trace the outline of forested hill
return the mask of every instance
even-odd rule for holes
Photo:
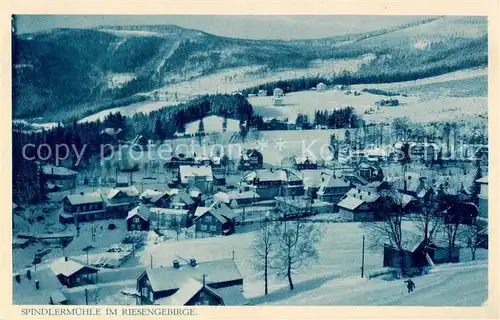
[[[195,30],[186,29],[171,25],[151,26],[103,27],[92,29],[59,29],[38,33],[13,36],[13,114],[15,118],[42,116],[49,116],[61,111],[82,110],[84,105],[95,103],[111,103],[118,99],[127,99],[139,92],[145,92],[177,82],[212,73],[227,68],[247,66],[265,66],[269,71],[291,68],[307,68],[314,60],[355,58],[372,53],[376,58],[361,67],[357,74],[378,80],[400,75],[400,71],[405,73],[403,78],[418,78],[464,68],[487,65],[487,19],[482,17],[435,17],[397,27],[360,34],[341,36],[323,39],[286,41],[272,40],[246,40],[221,37]]]

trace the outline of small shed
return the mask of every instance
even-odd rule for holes
[[[61,283],[69,288],[81,285],[97,283],[98,279],[97,277],[98,269],[85,265],[75,260],[65,257],[57,260],[53,262],[50,266],[52,270],[57,277]]]

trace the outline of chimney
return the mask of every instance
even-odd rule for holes
[[[83,197],[84,193],[85,192],[80,192],[80,196],[81,194]]]
[[[39,286],[40,288],[39,284],[39,280],[36,280],[35,282],[35,286],[36,290],[39,290]]]
[[[322,176],[321,181],[324,182],[325,180],[324,176],[323,178]]]
[[[31,279],[31,270],[28,269],[26,273],[27,278],[30,279]]]
[[[66,262],[68,261],[68,257],[66,255],[64,258]]]
[[[206,283],[206,276],[204,273],[202,277],[203,281],[202,283],[204,288],[205,285]]]
[[[362,195],[360,195],[360,200],[362,200]]]
[[[361,189],[358,189],[358,193],[362,192],[361,191]]]
[[[20,274],[16,274],[15,277],[16,282],[20,283],[21,281],[21,279]]]
[[[176,270],[177,269],[180,267],[179,262],[178,260],[173,260],[173,266]]]
[[[371,193],[372,192],[368,191],[368,195],[371,195]]]
[[[192,258],[190,260],[190,265],[193,267],[197,266],[196,265],[196,259]]]

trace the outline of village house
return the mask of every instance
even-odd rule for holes
[[[66,304],[68,299],[61,291],[65,288],[61,283],[50,267],[46,268],[37,268],[37,270],[31,269],[26,270],[23,274],[19,273],[13,274],[12,285],[13,294],[12,299],[13,304],[18,305],[29,305]]]
[[[298,170],[312,170],[317,169],[318,166],[316,160],[310,158],[306,156],[302,156],[300,157],[296,157],[295,160],[295,168]]]
[[[276,209],[281,213],[282,217],[288,218],[295,217],[308,216],[323,213],[331,213],[334,211],[334,207],[332,203],[322,201],[309,198],[303,196],[293,197],[283,197],[279,196],[275,197],[276,203]]]
[[[142,204],[140,204],[131,210],[130,210],[126,218],[127,226],[127,231],[146,231],[150,230],[150,217],[151,213],[150,208]]]
[[[161,207],[163,208],[168,207],[169,200],[170,194],[171,191],[169,190],[162,191],[147,189],[139,196],[139,199],[141,203],[155,207]]]
[[[155,220],[154,224],[159,228],[161,227],[166,228],[173,229],[177,229],[189,227],[188,222],[189,215],[189,211],[184,209],[180,209],[158,208],[155,207],[150,209],[151,214],[152,214],[151,218]]]
[[[422,237],[414,235],[415,236],[410,236],[407,242],[407,248],[402,251],[394,246],[386,244],[384,246],[383,267],[400,268],[404,265],[407,270],[414,269],[420,270],[429,266],[436,264],[455,262],[455,263],[460,261],[460,244],[457,243],[455,248],[451,252],[451,258],[450,255],[450,250],[447,241],[443,239],[435,239],[426,245],[425,241],[423,241]]]
[[[199,189],[203,193],[213,193],[213,175],[211,166],[189,166],[181,165],[179,168],[179,178],[182,185],[190,187],[195,187]]]
[[[278,106],[283,104],[284,91],[280,88],[275,88],[273,91],[273,95],[272,102],[273,100],[273,105]]]
[[[74,189],[76,185],[77,172],[62,166],[46,165],[42,165],[42,173],[47,184],[48,191],[54,191]]]
[[[106,198],[106,210],[108,213],[108,215],[113,215],[117,218],[122,218],[126,217],[128,211],[132,209],[139,201],[139,193],[135,186],[129,186],[125,187],[116,187],[110,190]]]
[[[346,192],[350,189],[351,185],[349,181],[343,177],[339,177],[335,174],[331,175],[333,176],[323,177],[320,187],[317,193],[318,199],[325,202],[337,203]]]
[[[256,192],[260,196],[261,200],[270,200],[277,196],[299,196],[304,194],[304,186],[301,178],[294,173],[288,170],[278,169],[280,170],[266,169],[256,170],[249,173],[244,176],[241,181],[241,186],[246,189]]]
[[[268,94],[267,90],[261,89],[260,91],[259,89],[257,96],[261,97],[265,96],[269,95]]]
[[[172,267],[149,268],[138,277],[136,286],[137,292],[137,304],[148,305],[156,304],[163,305],[174,305],[178,306],[189,305],[244,305],[248,303],[242,293],[243,289],[243,278],[233,260],[222,260],[199,262],[194,259],[190,259],[188,264],[181,264],[179,260],[174,260]]]
[[[62,223],[68,223],[90,221],[106,218],[105,204],[102,196],[98,191],[93,193],[83,193],[72,195],[68,195],[62,199],[63,207],[63,212],[60,213],[59,220]]]
[[[260,196],[256,192],[252,191],[242,191],[241,189],[238,191],[232,191],[227,193],[225,192],[220,192],[216,193],[213,197],[215,201],[221,201],[230,207],[233,208],[250,205],[260,200]]]
[[[326,177],[333,175],[333,171],[329,170],[314,170],[306,169],[300,171],[300,175],[302,179],[304,187],[304,196],[315,199],[317,198],[317,193],[319,190],[321,185]]]
[[[193,213],[197,206],[196,202],[193,199],[185,190],[177,189],[170,189],[170,197],[166,201],[166,206],[162,206],[162,207],[174,209],[185,209]]]
[[[93,284],[98,282],[98,269],[85,265],[75,260],[65,257],[56,260],[50,264],[50,267],[59,280],[61,284],[69,288],[77,286],[89,284]]]
[[[198,207],[194,214],[194,220],[196,235],[198,237],[221,235],[228,235],[234,232],[234,223],[236,222],[237,216],[234,211],[221,201],[216,201],[208,207]]]
[[[475,181],[475,183],[479,183],[480,185],[480,192],[478,196],[479,198],[478,206],[479,208],[479,216],[482,218],[488,219],[488,177],[486,176]]]
[[[242,153],[239,161],[238,168],[240,170],[250,170],[261,169],[263,165],[263,158],[262,154],[258,151],[254,149],[249,149],[242,151]]]
[[[358,166],[356,173],[364,179],[369,182],[376,181],[382,181],[384,176],[382,168],[378,165],[373,163],[369,163],[363,162]]]
[[[327,85],[322,82],[321,81],[318,85],[317,83],[316,90],[319,92],[326,91],[327,89]]]

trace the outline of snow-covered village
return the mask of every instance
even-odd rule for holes
[[[330,16],[346,27],[302,39],[256,32],[248,39],[225,28],[215,29],[177,17],[159,16],[143,24],[98,20],[95,26],[57,25],[48,30],[33,29],[32,16],[13,16],[13,65],[12,300],[15,305],[306,306],[485,306],[488,299],[488,48],[487,17],[446,16],[368,17],[364,24],[361,18]]]

